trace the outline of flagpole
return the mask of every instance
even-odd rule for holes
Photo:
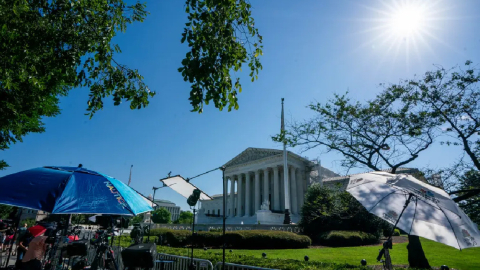
[[[132,171],[133,165],[131,165],[129,178],[128,185],[129,186],[131,182]]]
[[[288,167],[287,162],[286,138],[283,138],[283,157],[284,165],[283,163],[284,173],[284,183],[285,205],[285,211],[284,224],[290,224],[291,222],[290,214],[289,210],[290,206],[289,185]],[[285,136],[284,115],[284,97],[280,100],[282,101],[281,122],[281,128],[282,136]]]

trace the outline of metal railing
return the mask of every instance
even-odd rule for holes
[[[191,258],[187,257],[180,256],[161,253],[160,253],[158,254],[157,255],[157,260],[173,260],[176,262],[168,264],[165,264],[163,269],[166,270],[179,270],[190,269],[188,268],[191,262]],[[214,269],[213,265],[209,260],[201,259],[194,258],[194,262],[196,266],[196,269],[201,270],[212,270]],[[156,270],[160,269],[160,265],[158,262],[155,268]]]
[[[252,270],[279,270],[277,269],[265,268],[253,266],[242,265],[230,263],[225,263],[225,270]],[[222,262],[218,262],[215,266],[215,269],[218,270],[222,270]]]

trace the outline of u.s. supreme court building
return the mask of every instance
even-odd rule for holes
[[[226,224],[283,224],[285,207],[284,168],[283,151],[274,149],[248,148],[225,164],[225,179],[228,189],[226,213],[227,217]],[[300,216],[300,210],[304,202],[304,196],[308,187],[315,182],[321,183],[326,179],[340,176],[316,163],[291,152],[287,152],[287,162],[289,178],[290,211],[292,223],[298,223]],[[198,212],[197,223],[202,224],[221,224],[223,215],[223,195],[213,195],[213,200],[201,201],[201,206]]]

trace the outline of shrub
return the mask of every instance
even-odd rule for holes
[[[391,228],[387,229],[383,229],[383,236],[388,238],[389,237],[391,232]],[[393,233],[393,236],[399,236],[401,235],[401,231],[398,229],[396,227]]]
[[[190,244],[191,232],[192,231],[178,230],[173,230],[165,233],[165,241],[173,247],[183,247],[189,244]]]
[[[265,230],[255,230],[251,231],[244,231],[226,232],[226,244],[228,248],[243,249],[283,249],[306,248],[311,245],[311,240],[308,236],[300,235],[288,232],[271,231]],[[164,241],[163,245],[167,243],[172,247],[183,247],[187,245],[191,245],[191,231],[160,229],[152,229],[152,235],[161,236]],[[197,232],[195,239],[195,246],[200,247],[220,247],[223,245],[222,232]]]
[[[318,241],[323,245],[335,247],[358,246],[364,245],[375,244],[379,242],[379,238],[375,235],[369,233],[358,231],[330,231],[322,233],[318,236]]]
[[[232,245],[232,248],[243,249],[287,249],[306,248],[311,245],[311,239],[307,236],[302,235],[298,235],[294,233],[277,231],[257,230],[251,231],[240,231],[229,233],[233,236],[228,238],[227,239],[228,243]],[[239,235],[235,237],[233,237],[234,235]]]

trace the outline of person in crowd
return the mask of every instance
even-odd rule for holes
[[[3,252],[3,245],[5,241],[6,235],[5,236],[6,228],[6,224],[2,221],[4,220],[0,220],[0,252]]]
[[[41,234],[32,239],[28,245],[28,248],[22,259],[23,269],[26,270],[41,270],[42,266],[41,261],[44,256],[47,249],[47,245],[46,241],[48,237],[41,233]]]
[[[15,249],[17,249],[18,251],[19,244],[23,236],[27,231],[28,224],[26,223],[24,223],[22,227],[18,229],[17,235],[15,241]]]
[[[33,239],[34,238],[32,234],[27,230],[25,230],[25,232],[17,238],[17,259],[15,265],[16,270],[22,269],[22,260],[24,256],[28,249],[29,244]]]
[[[9,250],[11,245],[13,244],[13,238],[15,233],[13,229],[9,226],[8,226],[5,232],[5,239],[3,247],[3,250],[4,252]]]

